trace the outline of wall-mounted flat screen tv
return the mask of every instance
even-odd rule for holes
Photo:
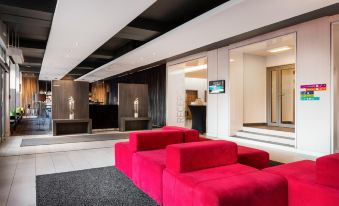
[[[216,94],[225,93],[225,80],[217,80],[215,81],[209,81],[209,93],[212,94]]]

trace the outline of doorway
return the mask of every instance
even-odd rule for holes
[[[280,36],[249,44],[242,45],[241,43],[230,46],[229,53],[229,62],[230,70],[229,74],[230,94],[230,116],[231,120],[230,129],[230,136],[250,140],[291,147],[295,147],[295,127],[296,99],[295,94],[296,70],[296,34],[292,33],[286,35]]]
[[[268,126],[285,127],[294,128],[295,120],[295,73],[295,68],[294,64],[285,65],[270,67],[267,68],[267,104],[267,122]]]
[[[196,129],[205,134],[206,127],[207,87],[207,57],[202,57],[185,61],[180,61],[167,66],[167,110],[166,121],[167,125],[171,125],[176,126]]]

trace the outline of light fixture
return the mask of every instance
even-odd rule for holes
[[[231,63],[236,61],[234,59],[230,59],[229,62]]]
[[[284,46],[282,47],[275,48],[268,50],[267,51],[271,53],[276,53],[286,51],[292,49],[292,48],[288,46]]]
[[[207,64],[202,64],[204,65],[200,65],[186,68],[184,70],[185,73],[197,71],[205,69],[207,69]]]

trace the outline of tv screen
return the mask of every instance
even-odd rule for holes
[[[215,81],[209,81],[209,92],[210,94],[214,94],[225,93],[225,80],[217,80]]]

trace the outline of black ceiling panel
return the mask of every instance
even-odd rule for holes
[[[176,27],[228,1],[229,0],[215,0],[211,1],[205,0],[158,0],[150,7],[114,36],[80,64],[79,66],[85,66],[87,69],[83,72],[87,73],[91,71],[88,67],[95,69],[142,45]],[[110,52],[112,58],[103,59],[101,55],[96,55],[100,51]]]
[[[9,45],[14,45],[13,36],[17,36],[19,39],[19,44],[15,44],[23,50],[24,60],[25,61],[20,67],[21,71],[36,73],[40,73],[41,66],[47,43],[57,0],[0,0],[0,20],[8,26],[9,32]]]

